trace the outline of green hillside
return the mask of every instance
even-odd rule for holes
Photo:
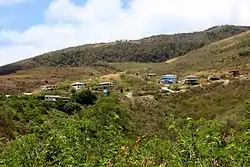
[[[6,167],[13,166],[35,166],[39,167],[62,166],[118,167],[123,166],[128,167],[132,166],[139,167],[157,166],[161,167],[166,166],[174,167],[181,166],[212,166],[216,167],[227,166],[233,166],[248,167],[250,160],[249,150],[250,128],[250,120],[245,115],[250,111],[249,90],[249,82],[240,83],[236,82],[228,88],[235,88],[233,92],[225,90],[221,91],[222,87],[218,85],[209,87],[208,90],[195,89],[182,95],[178,95],[160,100],[156,100],[144,97],[132,100],[126,98],[121,94],[112,94],[108,97],[98,97],[88,91],[74,93],[70,102],[57,101],[53,103],[42,100],[42,96],[15,96],[8,98],[0,95],[0,166]],[[200,117],[211,119],[216,115],[221,115],[223,119],[227,110],[231,119],[224,123],[219,123],[213,120],[208,120]],[[201,93],[207,93],[207,96],[202,96]],[[227,103],[222,99],[228,99]],[[212,91],[216,89],[217,93]]]
[[[170,35],[163,35],[153,36],[145,38],[139,40],[123,41],[118,41],[111,43],[106,43],[92,44],[74,47],[69,48],[48,53],[25,60],[11,64],[0,67],[0,75],[7,74],[23,69],[28,69],[38,67],[77,67],[89,65],[92,65],[96,63],[100,64],[100,62],[162,62],[172,58],[181,56],[206,45],[246,31],[250,29],[250,27],[238,26],[234,26],[229,25],[225,26],[221,26],[213,27],[204,31],[189,33],[185,33]]]
[[[226,72],[231,69],[236,68],[242,71],[246,72],[250,72],[250,31],[248,31],[222,40],[211,44],[190,52],[183,56],[178,57],[167,61],[163,63],[136,63],[126,62],[110,63],[115,69],[123,71],[126,70],[133,73],[138,72],[144,69],[144,73],[146,69],[147,69],[160,75],[168,72],[175,73],[182,75],[190,74],[202,71],[207,72],[217,71],[220,72]]]
[[[175,71],[179,73],[195,72],[199,71],[210,70],[227,70],[233,68],[238,68],[244,71],[250,71],[250,31],[231,37],[209,45],[196,50],[191,52],[168,63],[167,64],[167,68]]]

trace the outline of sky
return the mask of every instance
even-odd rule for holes
[[[250,0],[0,0],[0,66],[31,57],[51,51],[73,46],[89,43],[102,42],[108,42],[125,39],[137,39],[153,35],[162,34],[169,34],[183,32],[190,32],[202,30],[217,25],[231,24],[238,25],[246,25],[250,26]]]

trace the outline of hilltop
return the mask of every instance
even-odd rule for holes
[[[102,62],[161,62],[187,54],[190,52],[210,44],[246,31],[250,29],[250,27],[226,25],[227,26],[216,26],[203,31],[190,33],[183,33],[171,35],[161,35],[153,36],[137,40],[118,41],[111,43],[107,43],[91,44],[73,47],[51,52],[28,59],[0,67],[0,75],[9,74],[21,70],[42,67],[80,67],[98,64],[102,66]]]

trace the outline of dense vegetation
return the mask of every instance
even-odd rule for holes
[[[177,34],[171,35],[161,35],[144,38],[140,40],[130,41],[118,41],[111,43],[105,43],[86,45],[74,47],[48,53],[29,59],[15,63],[0,67],[0,74],[9,74],[22,69],[28,69],[38,67],[78,67],[95,64],[100,65],[100,62],[162,62],[175,57],[181,56],[204,46],[220,40],[249,30],[249,27],[237,26],[232,26],[228,25],[226,26],[222,26],[214,27],[204,31],[198,32]]]
[[[43,101],[43,96],[14,96],[7,98],[0,96],[0,123],[1,147],[0,162],[1,166],[51,166],[219,166],[250,166],[249,144],[250,136],[250,123],[248,117],[250,109],[249,92],[249,81],[234,81],[228,88],[224,88],[220,85],[212,85],[205,89],[199,88],[180,94],[171,95],[167,98],[157,92],[154,99],[145,97],[129,99],[120,94],[114,93],[107,97],[98,96],[88,91],[74,93],[70,102],[57,101],[56,103]],[[210,115],[219,112],[224,116],[233,116],[234,124],[225,124],[223,119],[215,119]],[[128,82],[132,81],[143,82],[127,76],[123,79]]]

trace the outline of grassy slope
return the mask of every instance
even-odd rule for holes
[[[26,69],[38,67],[75,67],[84,66],[96,63],[100,61],[113,62],[139,62],[162,62],[167,60],[170,58],[181,56],[191,51],[199,48],[203,46],[240,33],[249,30],[249,27],[237,26],[221,26],[219,27],[214,27],[204,31],[191,33],[186,33],[170,35],[162,35],[154,36],[146,38],[140,40],[128,41],[120,41],[112,43],[106,43],[86,45],[74,47],[48,53],[29,59],[15,63],[0,67],[0,74],[8,74],[17,71],[21,69]]]
[[[189,53],[168,64],[168,68],[172,69],[177,72],[189,72],[209,70],[220,70],[224,69],[227,70],[233,68],[239,68],[243,70],[249,71],[250,69],[250,31],[246,32],[233,37],[228,38],[212,44],[196,50]]]
[[[160,99],[162,105],[165,105],[165,109],[168,114],[172,112],[176,114],[181,119],[187,117],[199,118],[202,117],[209,119],[215,119],[223,123],[236,124],[240,120],[246,118],[247,114],[246,110],[244,107],[246,100],[250,98],[250,80],[245,80],[239,81],[237,80],[232,82],[226,87],[221,84],[215,83],[204,88],[195,88],[189,91],[179,94],[173,94],[165,98]]]

